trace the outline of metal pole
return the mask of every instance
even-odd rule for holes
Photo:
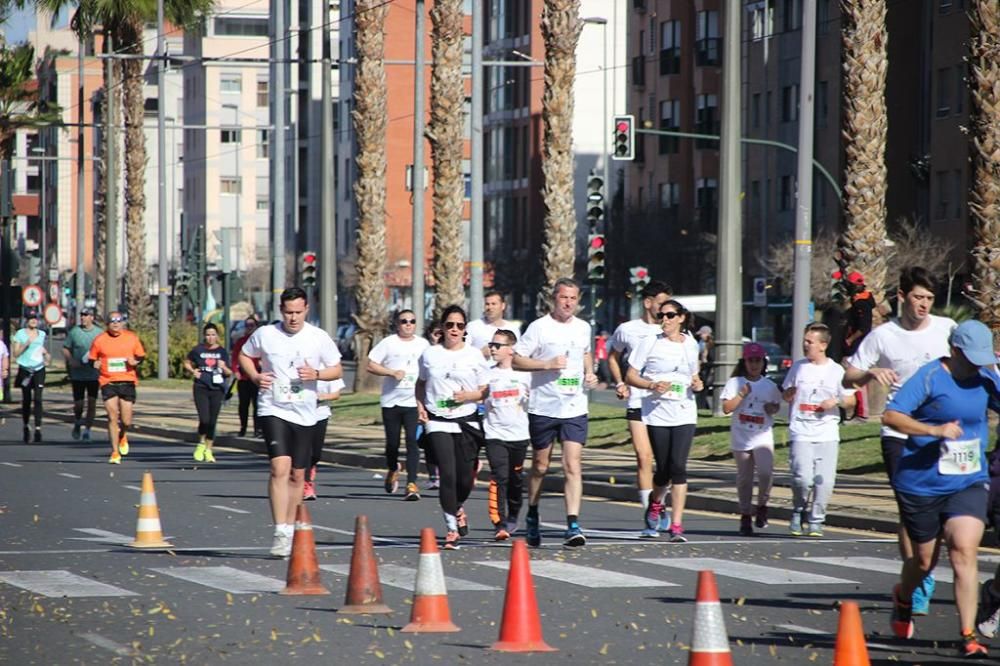
[[[601,128],[603,137],[602,148],[604,191],[604,232],[608,238],[612,227],[611,218],[612,205],[609,195],[611,190],[610,179],[608,128],[608,41],[608,23],[606,19],[601,25],[602,31],[602,46],[603,54],[602,77],[602,115]],[[595,287],[595,293],[593,293],[591,302],[593,311],[592,332],[596,335],[601,332],[595,329],[598,319],[598,312]],[[605,295],[608,296],[607,282],[605,282]]]
[[[722,73],[722,102],[720,162],[720,201],[718,247],[718,262],[716,326],[717,330],[715,368],[713,392],[713,409],[717,415],[722,415],[720,393],[737,361],[742,343],[742,287],[741,240],[742,230],[740,200],[741,184],[740,159],[740,1],[727,0],[724,13],[724,37]]]
[[[273,253],[272,258],[272,317],[276,319],[280,318],[280,307],[279,296],[284,287],[285,277],[285,236],[286,232],[285,151],[285,66],[284,62],[286,46],[285,0],[273,0],[271,5],[273,32],[271,36],[271,58],[276,61],[271,64],[271,84],[270,88],[272,123],[275,128],[273,138],[273,151],[271,155],[272,169],[272,213],[271,228]]]
[[[85,288],[86,282],[85,278],[86,242],[84,207],[85,190],[84,183],[84,168],[85,138],[83,124],[85,96],[84,79],[84,43],[81,38],[78,47],[78,115],[81,121],[77,133],[77,210],[76,220],[77,224],[77,247],[75,288],[76,296],[75,323],[79,325],[80,321],[80,312],[86,297]]]
[[[805,0],[803,7],[801,71],[800,78],[799,129],[797,171],[798,184],[795,228],[792,343],[791,353],[794,359],[803,358],[802,345],[805,327],[809,320],[812,242],[811,231],[812,173],[814,124],[815,50],[816,0]]]
[[[425,184],[424,178],[425,84],[425,45],[426,25],[424,0],[416,0],[415,38],[414,101],[414,132],[412,184],[412,256],[411,260],[412,282],[412,307],[414,311],[418,333],[424,329],[425,278],[424,227]],[[473,106],[475,106],[475,96],[473,96]],[[475,161],[473,156],[473,171]]]
[[[116,97],[114,62],[111,58],[105,61],[106,72],[105,77],[106,112],[105,125],[105,156],[105,224],[106,228],[105,247],[105,281],[104,288],[105,316],[112,311],[118,309],[118,296],[119,292],[118,273],[117,166],[117,145],[115,137]],[[113,48],[111,32],[105,31],[106,47],[110,53]]]
[[[47,250],[47,202],[46,173],[47,161],[42,161],[40,165],[40,218],[41,222],[40,229],[40,274],[39,278],[44,294],[48,293],[47,283],[48,279]],[[43,131],[40,135],[40,140],[42,144],[42,148],[43,156],[47,154],[47,147],[45,139],[47,133]]]
[[[471,207],[470,234],[470,275],[469,308],[470,318],[474,319],[482,316],[483,297],[483,258],[484,246],[483,223],[483,160],[484,151],[483,140],[483,61],[482,57],[483,41],[483,0],[472,0],[472,40],[471,71],[472,87],[471,116]]]
[[[336,337],[338,322],[336,204],[337,200],[335,188],[334,166],[335,162],[333,129],[332,84],[330,32],[325,29],[323,35],[322,108],[321,123],[322,127],[321,192],[321,211],[319,278],[319,291],[321,295],[320,312],[321,325],[332,337]]]
[[[166,154],[165,113],[166,94],[165,81],[165,64],[166,60],[164,26],[164,0],[157,0],[157,73],[158,101],[157,105],[158,199],[158,317],[157,325],[158,353],[158,379],[163,380],[168,379],[168,328],[169,324],[168,301],[168,260],[166,195]]]

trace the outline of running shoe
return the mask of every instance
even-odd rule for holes
[[[893,606],[890,623],[892,631],[895,637],[902,639],[908,639],[913,637],[914,633],[914,624],[912,620],[911,605],[903,603],[899,598],[901,585],[897,584],[893,589],[892,595],[893,599]]]
[[[643,538],[657,538],[659,534],[660,517],[662,506],[659,502],[650,501],[649,505],[644,513],[644,521],[645,527],[639,535]]]
[[[42,434],[40,429],[36,428],[34,432],[34,443],[38,443],[42,442]]]
[[[586,538],[578,524],[574,524],[565,531],[564,538],[564,547],[571,548],[578,548],[586,545]]]
[[[960,656],[967,658],[984,658],[988,656],[988,649],[977,640],[974,633],[971,629],[963,632],[961,643],[958,650]]]
[[[82,433],[81,437],[82,441],[90,441],[91,439],[91,432],[89,427],[85,427],[82,432]]]
[[[418,501],[420,498],[419,489],[416,483],[411,482],[406,485],[406,492],[405,501]]]
[[[461,537],[458,531],[448,531],[446,535],[443,547],[446,550],[458,550],[460,547],[460,541]]]
[[[510,533],[506,530],[504,526],[497,526],[495,530],[495,535],[494,537],[495,541],[507,541],[510,537]]]
[[[193,455],[193,459],[198,462],[204,462],[205,458],[206,447],[204,443],[199,443],[194,450]]]
[[[385,477],[384,487],[386,494],[394,494],[398,491],[399,485],[399,477],[401,469],[401,465],[398,463],[395,470],[388,470]]]
[[[800,536],[803,534],[801,513],[797,512],[793,512],[790,519],[789,528],[790,533],[794,536]]]
[[[514,520],[509,519],[506,521],[505,528],[510,535],[514,535],[517,531],[517,527],[518,523],[516,519]]]
[[[540,547],[542,539],[540,531],[539,518],[530,514],[526,517],[525,524],[527,545],[531,547]]]
[[[757,508],[756,514],[755,527],[762,529],[768,527],[768,508],[766,505],[762,505]]]
[[[666,504],[664,502],[661,507],[658,531],[662,533],[666,533],[670,531],[671,523],[671,517],[668,513]]]
[[[918,616],[928,616],[930,603],[935,587],[935,581],[932,573],[929,573],[914,590],[911,596],[911,615]]]
[[[428,479],[425,485],[425,489],[430,490],[441,488],[440,487],[439,479],[436,477],[432,477]]]
[[[313,501],[317,499],[314,483],[306,480],[303,485],[303,501]]]
[[[204,458],[205,462],[214,463],[216,462],[212,449],[206,448],[204,454]]]
[[[121,435],[119,438],[119,446],[118,444],[119,453],[123,456],[128,455],[129,451],[129,443],[126,435]]]
[[[71,435],[74,440],[79,440],[81,436],[81,426],[79,422],[75,422],[73,428]]]
[[[808,525],[807,536],[812,537],[823,537],[823,523],[818,523],[810,522]]]
[[[121,464],[122,456],[117,452],[113,452],[109,458],[108,463],[111,464]]]
[[[981,635],[987,638],[992,638],[996,635],[998,626],[1000,623],[1000,598],[994,595],[992,591],[993,580],[991,579],[982,583],[979,598],[979,603],[976,621],[978,630]]]
[[[754,534],[752,522],[752,517],[749,515],[742,515],[740,519],[740,523],[739,534],[742,536],[753,536]]]
[[[456,512],[457,528],[458,534],[463,537],[468,535],[468,525],[466,512],[463,507],[459,507],[457,513]]]
[[[272,546],[270,550],[270,554],[275,557],[284,558],[290,556],[292,547],[292,540],[290,536],[282,532],[275,532],[273,539]]]
[[[684,534],[684,530],[681,524],[672,524],[669,530],[670,540],[673,543],[686,543],[688,540]]]

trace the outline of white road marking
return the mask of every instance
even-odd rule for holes
[[[589,588],[629,588],[672,587],[678,584],[593,567],[589,567],[548,560],[533,560],[531,564],[531,572],[534,576],[546,578]],[[505,571],[509,569],[509,561],[481,561],[474,564],[491,567]]]
[[[210,507],[216,509],[233,513],[242,514],[248,514],[252,512],[244,510],[226,506],[220,505],[210,505]]]
[[[320,525],[314,524],[312,526],[313,530],[326,531],[351,537],[352,539],[354,536],[354,531],[328,527]],[[389,544],[399,544],[404,542],[394,539],[378,537],[373,535],[372,538],[373,542],[383,542]]]
[[[136,491],[141,492],[141,487],[133,485],[123,485],[124,488]]]
[[[20,464],[9,462],[0,462],[0,464],[11,467],[13,467],[18,468],[23,466]]]
[[[588,536],[592,536],[625,540],[639,540],[641,537],[639,531],[619,530],[599,530],[582,528],[583,533]],[[562,524],[545,522],[540,522],[540,526],[561,531],[565,530],[566,526]]]
[[[285,582],[280,580],[224,566],[220,567],[182,567],[152,568],[153,571],[186,581],[235,594],[266,593],[279,592],[285,588]]]
[[[122,596],[137,596],[134,592],[79,576],[64,570],[42,570],[38,571],[6,571],[0,572],[0,580],[14,586],[48,597],[99,597]]]
[[[415,568],[401,566],[390,564],[379,564],[378,570],[379,574],[379,579],[382,584],[402,589],[410,592],[414,591],[417,571]],[[451,592],[456,591],[495,591],[501,588],[486,585],[471,581],[451,577],[445,576],[447,590]],[[350,565],[320,565],[321,569],[341,575],[349,575]]]
[[[101,543],[124,544],[133,542],[133,537],[100,529],[92,528],[74,528],[74,531],[92,535],[91,537],[68,537],[68,540],[77,540]]]
[[[83,478],[80,476],[75,474],[64,472],[59,472],[58,475],[68,478],[77,479]]]
[[[640,562],[692,571],[711,570],[717,575],[773,585],[787,585],[850,584],[856,581],[790,570],[779,566],[769,566],[711,558],[696,557],[698,558],[660,558],[636,559]],[[811,558],[795,558],[811,560]]]
[[[98,647],[105,649],[120,656],[133,657],[138,656],[138,653],[130,647],[122,645],[98,634],[94,633],[83,633],[78,635],[83,639]]]
[[[783,624],[781,625],[776,625],[775,628],[793,633],[818,636],[832,637],[835,635],[830,632],[792,624]],[[866,642],[868,648],[893,651],[898,651],[899,647],[893,647],[886,644]]]
[[[801,561],[875,572],[891,574],[896,576],[900,575],[902,563],[895,559],[857,556],[853,557],[801,557],[793,558]],[[947,561],[946,554],[942,553],[939,563],[933,573],[937,582],[953,583],[953,574]],[[979,571],[979,582],[985,582],[993,577],[993,571],[984,572]]]

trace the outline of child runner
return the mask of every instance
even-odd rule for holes
[[[303,500],[316,500],[315,483],[318,463],[321,459],[328,422],[332,412],[331,403],[339,399],[342,391],[346,386],[342,378],[330,381],[317,381],[317,412],[320,418],[316,425],[315,439],[313,451],[312,464],[306,472],[303,487]]]
[[[756,524],[759,529],[767,526],[767,507],[772,481],[774,451],[773,416],[780,408],[781,392],[773,381],[763,376],[766,365],[766,352],[762,345],[752,342],[744,346],[742,358],[732,376],[727,382],[720,397],[724,414],[733,414],[731,429],[731,447],[737,468],[737,489],[740,514],[740,535],[753,536],[752,493],[755,467],[758,477],[758,500],[756,512]]]
[[[512,370],[513,346],[518,339],[511,330],[499,329],[488,344],[492,359],[497,363],[487,374],[488,386],[485,397],[485,417],[483,422],[487,456],[491,469],[491,477],[489,504],[490,516],[495,528],[495,541],[507,540],[516,529],[518,517],[523,501],[523,466],[530,439],[528,420],[526,409],[531,377],[529,373]]]
[[[825,324],[811,323],[806,326],[803,342],[804,358],[793,364],[783,384],[783,398],[791,405],[789,418],[790,450],[790,466],[792,474],[793,510],[789,528],[793,535],[800,536],[804,533],[803,522],[809,492],[815,491],[805,533],[813,537],[822,537],[827,504],[834,490],[839,444],[839,407],[852,407],[855,399],[843,387],[844,368],[827,357],[826,351],[830,338],[830,330]]]

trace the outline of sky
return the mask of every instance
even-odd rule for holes
[[[32,10],[17,11],[13,14],[8,22],[0,27],[0,31],[4,33],[5,39],[8,43],[13,44],[19,43],[27,40],[28,32],[34,29],[34,14]]]

